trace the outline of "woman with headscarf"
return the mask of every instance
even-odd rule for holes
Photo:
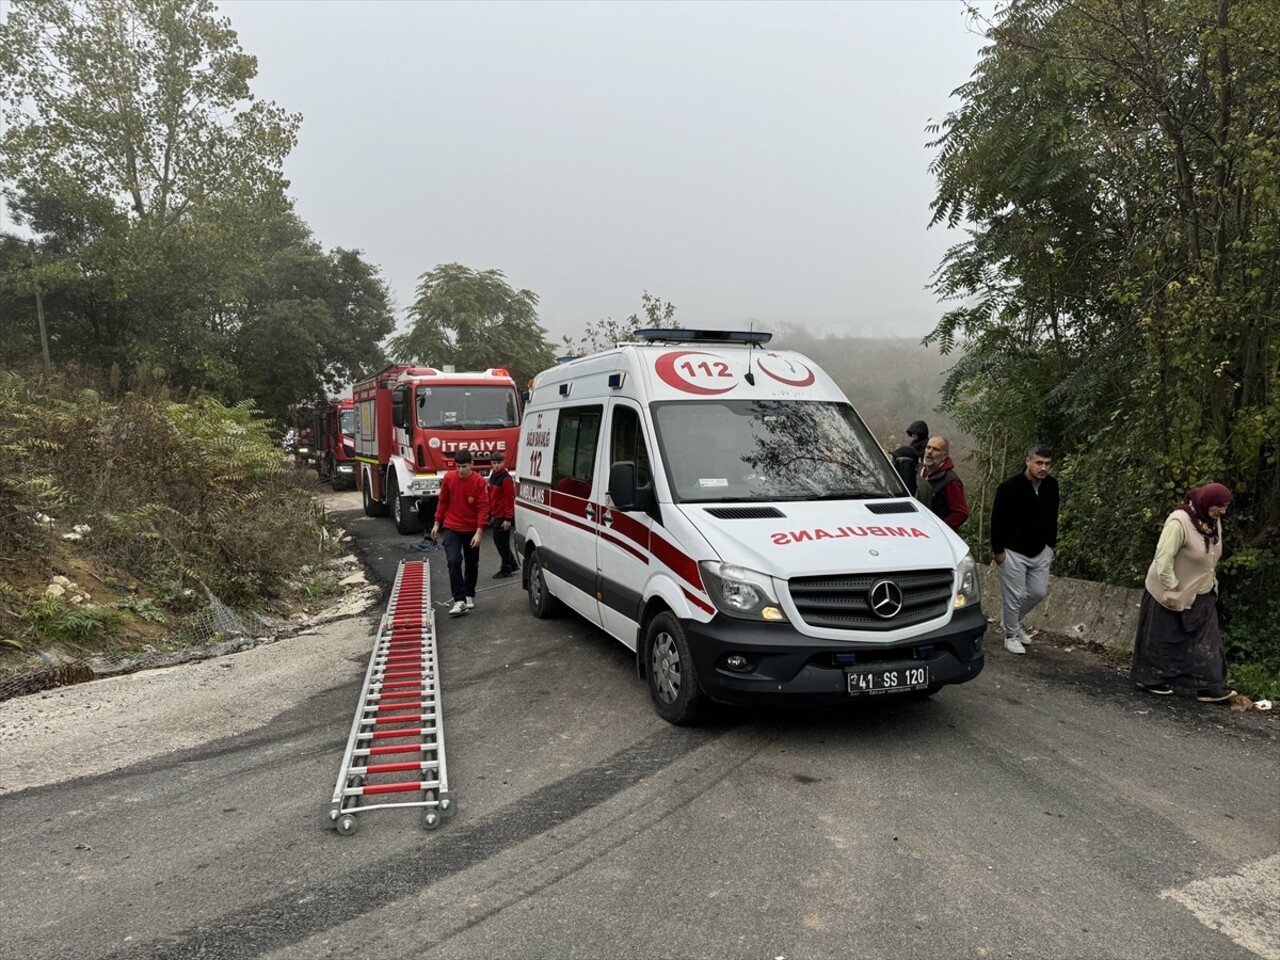
[[[1226,663],[1220,635],[1216,603],[1217,586],[1216,567],[1222,553],[1221,520],[1233,499],[1231,491],[1222,484],[1213,483],[1188,491],[1180,505],[1167,517],[1146,579],[1130,676],[1143,690],[1160,695],[1172,694],[1174,686],[1193,689],[1201,702],[1223,702],[1235,695],[1226,685]]]

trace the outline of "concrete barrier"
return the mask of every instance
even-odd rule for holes
[[[1111,649],[1126,650],[1132,649],[1143,590],[1065,577],[1051,576],[1048,595],[1023,622],[1027,629],[1039,629],[1091,642],[1098,642]],[[997,568],[994,564],[980,565],[983,604],[987,617],[998,626],[1001,618],[1002,593]]]

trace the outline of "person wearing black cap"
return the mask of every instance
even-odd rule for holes
[[[461,616],[474,608],[482,532],[488,520],[489,510],[488,482],[473,470],[471,452],[464,449],[454,453],[456,470],[444,476],[438,498],[435,522],[431,533],[432,539],[439,540],[442,528],[453,602],[449,612],[450,617]]]
[[[916,491],[920,466],[922,462],[929,432],[926,422],[918,420],[911,423],[906,429],[907,436],[911,439],[909,443],[898,448],[892,455],[894,466],[907,488],[912,492]]]

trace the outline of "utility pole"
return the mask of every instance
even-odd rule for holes
[[[43,354],[43,360],[46,371],[51,370],[51,362],[42,296],[39,281],[35,276],[36,256],[34,241],[29,241],[29,246],[35,291],[40,336]]]

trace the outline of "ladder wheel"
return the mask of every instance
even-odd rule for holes
[[[423,817],[423,828],[426,830],[434,830],[439,827],[441,820],[440,814],[435,810],[428,810]]]
[[[356,818],[353,815],[347,814],[340,817],[335,824],[335,828],[339,834],[346,836],[356,833],[358,825]]]

